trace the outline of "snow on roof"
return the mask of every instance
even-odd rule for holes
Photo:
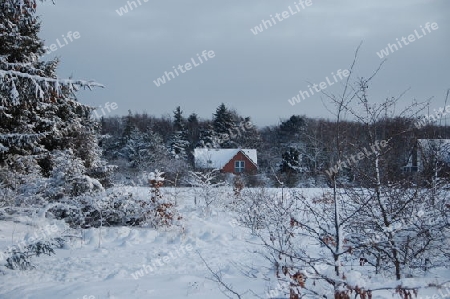
[[[241,149],[241,150],[255,165],[259,164],[257,162],[257,153],[256,149]]]
[[[257,154],[256,149],[219,149],[199,148],[194,149],[195,166],[201,168],[209,168],[222,169],[240,150],[257,166]]]

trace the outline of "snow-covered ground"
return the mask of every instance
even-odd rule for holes
[[[0,221],[0,246],[2,250],[14,244],[27,244],[27,238],[34,237],[38,239],[55,236],[73,236],[65,248],[56,250],[56,255],[33,258],[36,269],[28,271],[10,270],[1,265],[0,284],[0,299],[101,299],[105,298],[116,299],[153,298],[157,299],[178,298],[227,298],[219,289],[218,284],[211,280],[211,275],[200,256],[215,270],[221,270],[225,282],[233,286],[236,291],[243,293],[247,290],[252,290],[261,298],[268,298],[267,293],[269,286],[276,287],[275,277],[271,277],[268,261],[256,252],[263,249],[256,244],[259,240],[249,234],[249,230],[235,225],[234,216],[227,209],[216,203],[209,216],[194,203],[194,196],[186,189],[178,198],[179,210],[183,216],[182,227],[160,230],[144,228],[118,227],[81,230],[68,230],[64,223],[39,219],[19,219],[19,221]],[[434,299],[450,296],[450,290],[437,290],[429,289],[419,294],[425,298],[425,294]],[[149,188],[126,188],[139,196],[148,196]],[[392,298],[392,293],[387,292],[385,297],[378,294],[373,298]],[[248,293],[244,298],[258,298],[252,293]],[[438,276],[449,275],[441,272]]]
[[[207,279],[210,275],[198,252],[214,270],[221,268],[225,279],[240,291],[250,288],[264,291],[265,281],[247,278],[233,264],[257,262],[258,256],[253,253],[252,247],[246,240],[251,238],[243,229],[234,225],[233,218],[224,211],[213,211],[212,215],[207,217],[196,207],[192,196],[188,196],[179,201],[184,227],[160,231],[144,228],[117,227],[67,232],[63,224],[57,222],[56,227],[40,220],[30,220],[19,223],[11,222],[1,222],[0,241],[2,249],[14,244],[27,244],[24,238],[34,236],[38,238],[71,234],[75,236],[66,248],[56,250],[56,255],[33,258],[36,269],[29,271],[14,271],[1,267],[5,274],[0,276],[0,298],[18,299],[69,298],[73,299],[132,298],[219,298],[224,297],[218,289],[217,284]],[[135,188],[133,192],[147,197],[149,188]]]

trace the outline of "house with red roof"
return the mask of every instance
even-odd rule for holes
[[[252,174],[256,174],[258,169],[257,162],[257,153],[256,149],[221,149],[199,148],[194,149],[195,169],[217,169],[224,173],[229,173],[238,174],[243,173]]]

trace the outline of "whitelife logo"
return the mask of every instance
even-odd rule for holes
[[[442,287],[438,292],[438,294],[435,294],[431,296],[427,296],[425,297],[419,296],[418,299],[437,299],[446,298],[450,298],[450,283],[445,283]],[[445,294],[443,289],[445,286],[445,290],[446,294]]]
[[[168,264],[172,261],[177,259],[187,254],[191,251],[193,250],[193,246],[190,244],[186,244],[188,245],[181,245],[179,249],[175,250],[176,254],[176,256],[173,251],[161,258],[157,258],[153,260],[151,265],[145,265],[145,263],[142,267],[142,270],[138,270],[131,274],[132,277],[136,280],[137,280],[142,277],[146,274],[148,274],[156,270],[158,266],[161,267]]]
[[[388,144],[388,142],[384,140],[380,141],[376,140],[375,143],[370,146],[371,152],[370,152],[365,148],[356,155],[352,155],[343,161],[339,161],[338,164],[333,167],[332,167],[325,171],[330,178],[332,178],[334,174],[337,174],[339,170],[342,170],[342,167],[349,168],[352,163],[355,165],[361,160],[365,158],[370,157],[372,154],[377,153],[381,151],[380,144],[382,148],[385,148]]]
[[[256,27],[250,29],[253,34],[256,35],[263,32],[264,30],[269,28],[277,24],[276,18],[278,22],[282,22],[283,20],[287,19],[291,16],[297,14],[308,7],[312,5],[312,0],[301,0],[299,1],[294,3],[296,10],[289,6],[287,11],[283,11],[281,14],[277,12],[275,15],[275,19],[271,14],[269,20],[265,20],[263,19],[260,24],[261,25],[255,26]]]
[[[111,102],[113,103],[107,102],[106,102],[103,107],[101,106],[100,106],[93,111],[97,119],[102,118],[100,117],[106,116],[107,113],[110,113],[118,108],[118,106],[116,102]],[[98,113],[97,110],[99,107],[101,111],[101,114]],[[105,112],[105,108],[106,110],[108,112]]]
[[[399,38],[396,38],[397,44],[393,43],[395,44],[388,43],[387,47],[379,52],[376,53],[380,59],[382,59],[397,51],[403,47],[402,44],[406,46],[423,37],[432,32],[431,30],[437,30],[439,27],[437,23],[435,22],[431,23],[427,22],[424,29],[421,25],[420,27],[423,34],[424,35],[420,35],[420,33],[416,30],[418,29],[414,30],[414,34],[410,34],[407,38],[403,36],[399,41]]]
[[[193,58],[191,58],[191,62],[188,62],[183,65],[179,64],[178,67],[173,66],[173,71],[175,72],[170,71],[168,72],[166,71],[163,76],[153,81],[156,86],[159,87],[164,84],[165,84],[169,81],[170,81],[176,77],[180,76],[180,74],[178,70],[183,74],[192,69],[193,66],[196,67],[202,64],[207,61],[209,57],[211,59],[215,57],[215,53],[211,50],[207,52],[205,49],[200,56],[197,52],[197,61]],[[198,61],[199,63],[196,62]]]
[[[434,109],[435,114],[433,115],[423,115],[425,116],[414,123],[416,124],[414,124],[417,129],[421,129],[424,126],[428,124],[426,123],[431,123],[435,122],[441,118],[445,116],[449,113],[450,113],[450,105],[448,105],[444,108],[439,108],[438,110]]]
[[[138,8],[138,3],[140,7],[141,6],[143,5],[141,2],[141,1],[145,3],[149,2],[149,0],[137,0],[137,4],[136,1],[127,1],[127,5],[123,6],[116,10],[116,11],[119,16],[123,16],[123,15],[128,13],[128,12],[133,10],[134,8]]]
[[[288,101],[293,107],[296,103],[300,103],[301,101],[306,99],[315,94],[314,91],[319,92],[340,81],[336,78],[339,77],[340,80],[342,80],[350,75],[350,71],[346,69],[342,71],[340,68],[336,73],[336,76],[333,71],[332,73],[331,73],[333,77],[334,81],[334,82],[330,81],[329,77],[327,75],[326,79],[325,77],[326,81],[321,82],[318,84],[313,84],[312,86],[308,85],[309,92],[300,90],[298,94],[290,99],[288,99]]]
[[[55,236],[59,229],[55,224],[47,224],[44,228],[40,228],[39,231],[34,231],[33,234],[26,239],[23,239],[19,242],[11,246],[8,246],[4,253],[0,251],[0,262],[4,260],[8,255],[10,253],[14,251],[18,251],[23,252],[26,247],[37,242],[41,242],[49,240]],[[6,257],[5,254],[3,254],[6,253]]]
[[[58,50],[59,49],[64,47],[69,44],[69,40],[71,42],[73,42],[81,37],[80,33],[77,31],[76,31],[72,33],[72,31],[69,31],[65,36],[63,33],[62,37],[64,42],[63,44],[59,39],[59,38],[56,39],[56,43],[49,45],[51,46],[45,47],[44,46],[44,50],[46,51],[46,54],[49,54]]]

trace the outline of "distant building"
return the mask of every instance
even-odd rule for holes
[[[433,163],[439,163],[439,167],[446,166],[450,166],[450,139],[418,139],[409,156],[408,163],[402,168],[406,172],[421,172],[426,169],[433,168]]]
[[[195,166],[198,169],[218,169],[222,172],[227,173],[241,174],[239,173],[255,174],[258,168],[257,163],[257,153],[256,149],[218,149],[200,148],[196,148],[194,152]]]

